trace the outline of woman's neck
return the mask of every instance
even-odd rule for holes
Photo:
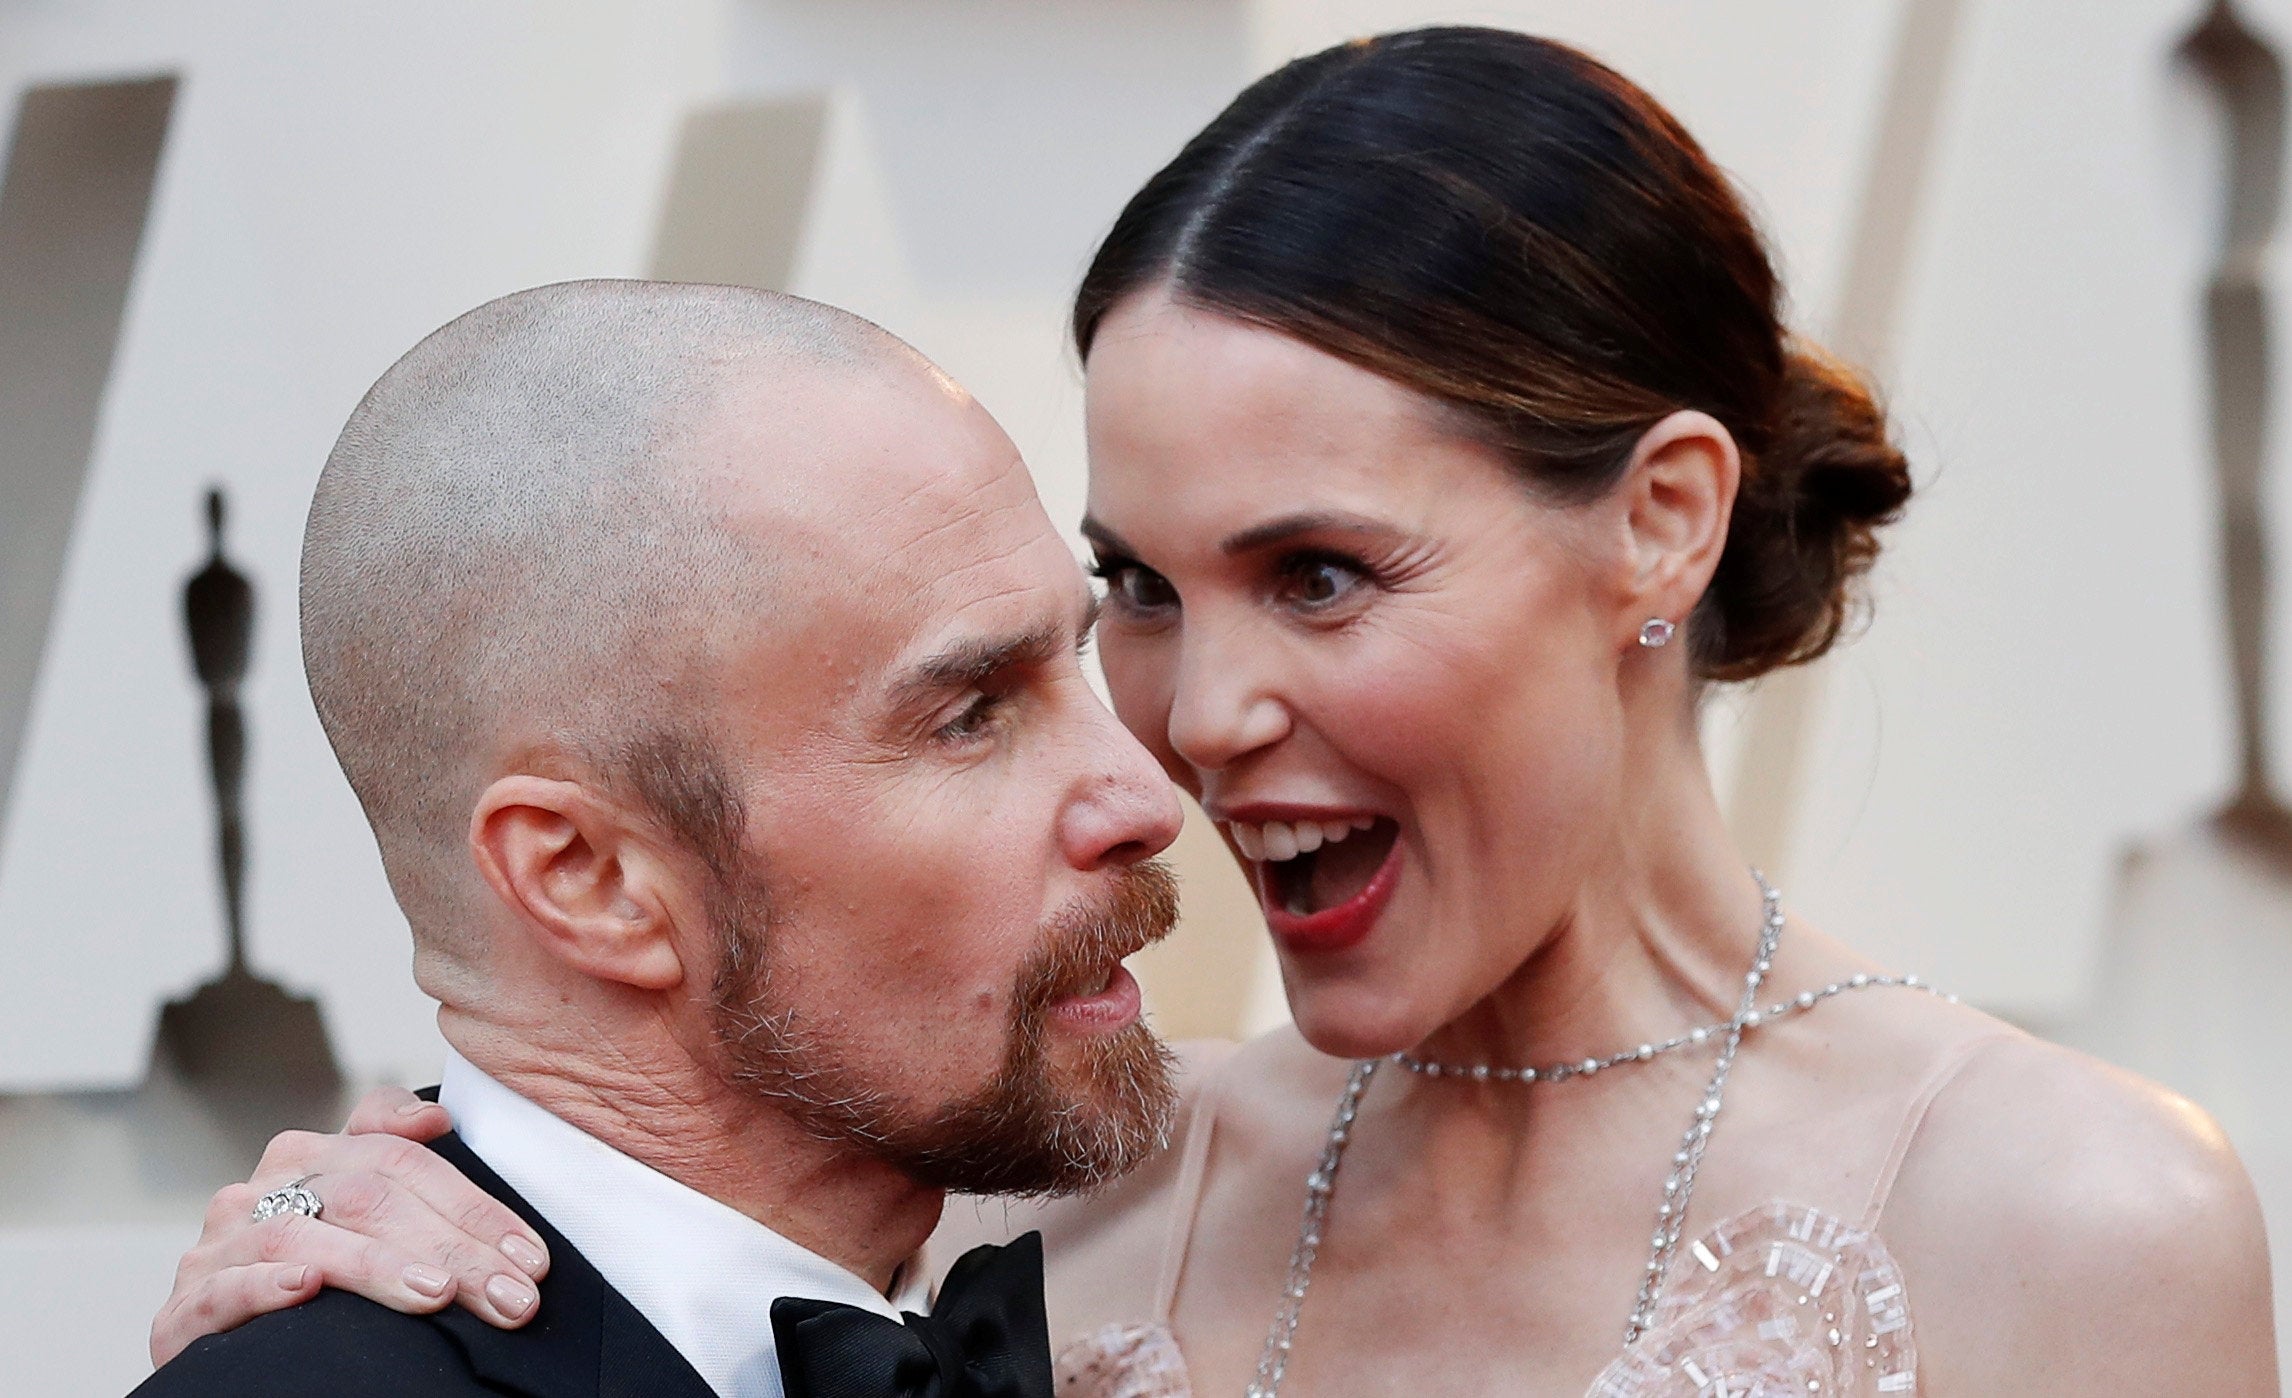
[[[1505,983],[1424,1040],[1415,1054],[1442,1063],[1540,1066],[1615,1053],[1731,1016],[1755,952],[1763,910],[1760,889],[1736,850],[1711,790],[1695,735],[1690,728],[1634,766],[1610,853],[1587,876],[1534,952]]]

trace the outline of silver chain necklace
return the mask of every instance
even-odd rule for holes
[[[1745,1032],[1805,1010],[1845,992],[1884,985],[1939,992],[1918,976],[1857,975],[1760,1010],[1757,995],[1769,972],[1784,923],[1779,893],[1754,869],[1763,898],[1762,933],[1734,1015],[1729,1020],[1612,1054],[1542,1068],[1443,1064],[1401,1053],[1356,1063],[1342,1092],[1316,1164],[1307,1179],[1303,1220],[1284,1283],[1281,1305],[1267,1336],[1247,1398],[1276,1398],[1283,1383],[1342,1161],[1366,1090],[1386,1060],[1418,1075],[1525,1084],[1584,1077],[1718,1039],[1721,1049],[1665,1182],[1648,1261],[1624,1337],[1626,1346],[1636,1343],[1652,1321],[1662,1281],[1676,1254],[1699,1167],[1722,1105],[1725,1085]]]

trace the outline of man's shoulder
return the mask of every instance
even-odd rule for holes
[[[464,1349],[436,1317],[405,1315],[344,1291],[327,1289],[307,1304],[264,1315],[234,1330],[197,1341],[135,1391],[137,1398],[204,1398],[208,1395],[239,1395],[245,1398],[363,1398],[367,1395],[494,1393],[474,1373]]]

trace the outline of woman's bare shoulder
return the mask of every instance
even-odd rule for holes
[[[971,1246],[1004,1242],[1032,1229],[1044,1234],[1053,1338],[1064,1338],[1109,1321],[1146,1319],[1161,1253],[1172,1226],[1188,1130],[1208,1128],[1196,1113],[1205,1093],[1220,1090],[1226,1065],[1243,1047],[1232,1042],[1203,1040],[1176,1044],[1178,1097],[1169,1145],[1129,1174],[1087,1193],[1053,1199],[951,1197],[928,1249],[932,1266],[942,1271]]]
[[[2218,1125],[2192,1103],[2155,1084],[2071,1050],[2024,1034],[1992,1031],[1973,1044],[1911,1141],[1880,1229],[1903,1264],[1916,1310],[1922,1360],[1937,1392],[2075,1391],[2105,1394],[2173,1391],[2202,1374],[2208,1392],[2274,1394],[2276,1381],[2268,1255],[2259,1205],[2249,1179]],[[1953,1035],[1972,1026],[1954,1015],[1928,1026]]]
[[[930,1247],[931,1263],[942,1270],[971,1245],[1007,1240],[1033,1228],[1044,1234],[1048,1297],[1054,1340],[1064,1341],[1111,1323],[1151,1319],[1169,1248],[1188,1207],[1185,1164],[1191,1148],[1208,1171],[1249,1170],[1265,1151],[1301,1141],[1309,1152],[1344,1080],[1348,1065],[1316,1053],[1291,1027],[1283,1026],[1245,1043],[1202,1041],[1177,1044],[1179,1097],[1169,1147],[1137,1170],[1090,1193],[1054,1200],[951,1199]]]
[[[2002,1033],[1984,1039],[1937,1098],[1905,1157],[1896,1205],[1929,1195],[1959,1208],[1988,1208],[2000,1223],[2021,1223],[2014,1236],[2031,1246],[2123,1246],[2129,1236],[2154,1235],[2157,1246],[2188,1239],[2191,1225],[2258,1222],[2257,1204],[2248,1177],[2221,1129],[2204,1110],[2162,1086],[2077,1051],[2022,1033]]]

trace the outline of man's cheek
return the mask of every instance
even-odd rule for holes
[[[1017,965],[1001,960],[952,955],[945,928],[922,929],[904,954],[895,953],[879,965],[865,970],[853,968],[854,1003],[875,1002],[885,1017],[916,1026],[936,1037],[958,1037],[1006,1027],[1011,1017]]]
[[[1005,995],[974,993],[950,996],[950,988],[942,983],[930,1000],[913,1002],[891,1031],[889,1061],[896,1066],[896,1081],[905,1086],[914,1101],[947,1104],[970,1099],[995,1079],[1007,1061],[1011,1040]]]

